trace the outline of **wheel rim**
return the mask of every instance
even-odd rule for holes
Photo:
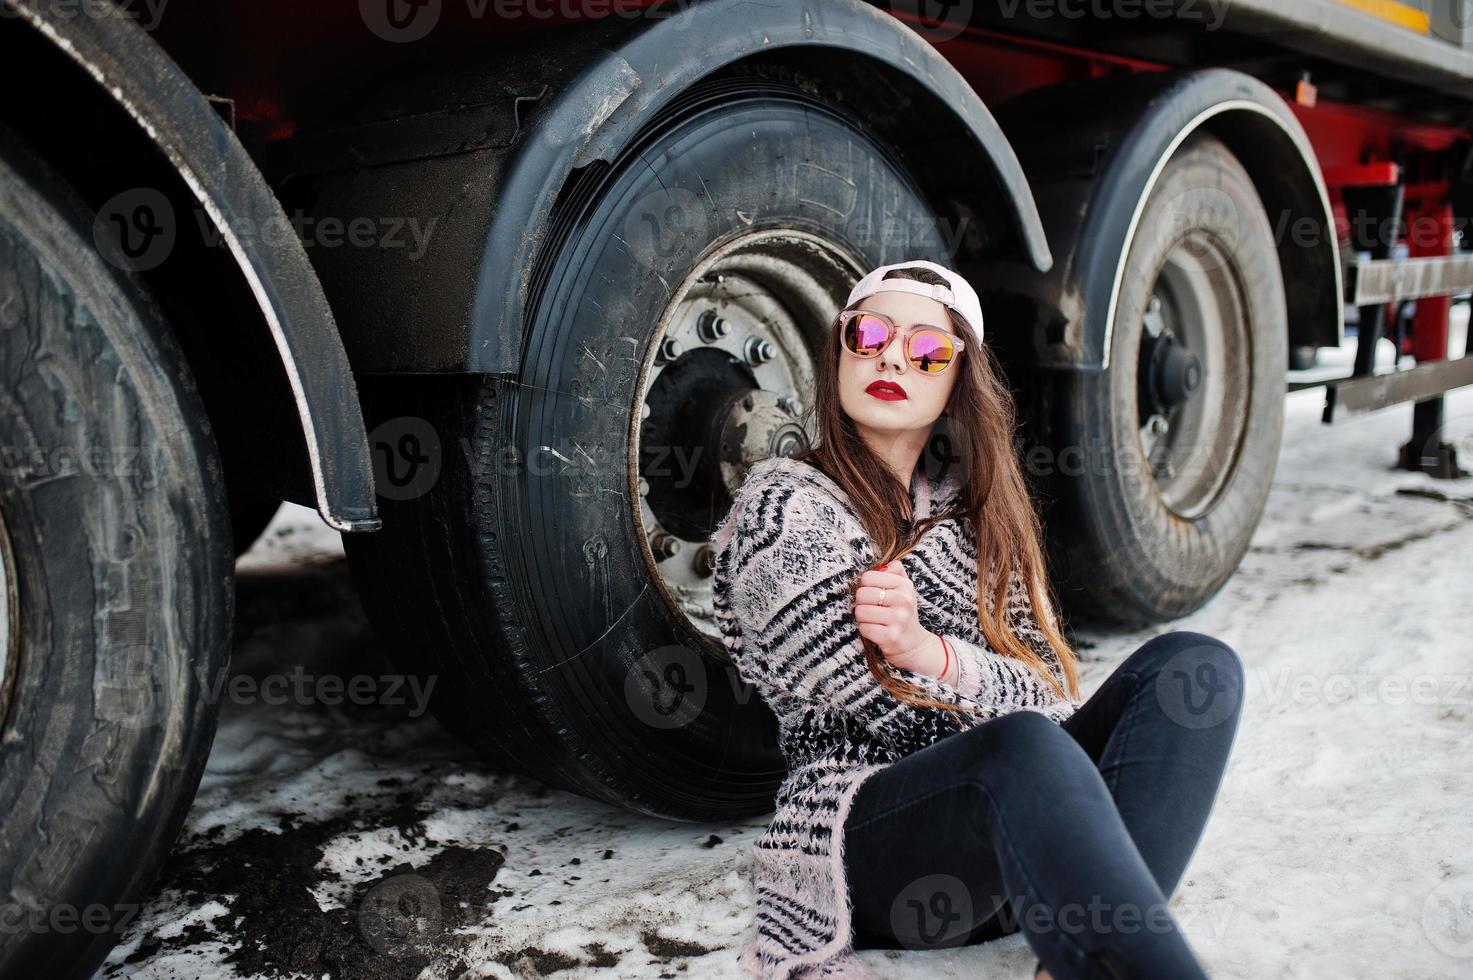
[[[19,644],[19,595],[15,561],[3,513],[0,511],[0,731],[5,725],[12,691],[15,665]]]
[[[1215,507],[1239,460],[1249,415],[1252,347],[1251,328],[1231,257],[1211,234],[1195,230],[1178,242],[1167,255],[1148,298],[1143,317],[1137,375],[1138,434],[1140,451],[1164,505],[1182,518],[1197,518]]]
[[[634,512],[650,574],[669,606],[709,638],[719,638],[712,611],[710,534],[753,462],[774,455],[791,455],[811,445],[817,352],[824,328],[838,312],[841,298],[862,273],[855,258],[831,242],[805,232],[784,229],[744,233],[707,255],[675,290],[657,323],[641,375],[633,420],[630,467]]]

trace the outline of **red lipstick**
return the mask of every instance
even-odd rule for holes
[[[884,400],[904,400],[908,397],[903,388],[894,382],[879,380],[875,380],[864,390],[871,395]]]

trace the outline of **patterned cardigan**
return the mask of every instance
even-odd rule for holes
[[[777,456],[755,463],[715,533],[714,612],[726,648],[742,680],[752,684],[779,720],[779,745],[789,766],[768,829],[754,844],[755,932],[743,945],[739,962],[748,973],[762,978],[874,977],[853,952],[850,900],[842,856],[842,825],[861,782],[894,762],[960,730],[948,710],[907,706],[874,682],[865,665],[853,608],[851,584],[876,561],[872,545],[840,486],[811,464]],[[971,521],[948,520],[935,525],[902,563],[918,594],[920,625],[947,638],[960,663],[955,685],[901,668],[888,668],[936,698],[965,708],[962,723],[969,727],[1016,710],[1032,710],[1063,722],[1082,702],[1063,699],[1031,667],[988,646],[977,618],[977,551]],[[1058,660],[1039,628],[1020,575],[1013,573],[1005,616],[1011,627],[1064,680]],[[961,492],[957,475],[934,483],[918,470],[912,494],[916,520],[953,504]]]

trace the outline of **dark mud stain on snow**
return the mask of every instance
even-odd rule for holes
[[[667,962],[674,959],[699,957],[717,951],[722,947],[709,947],[698,943],[673,939],[661,936],[653,929],[643,929],[640,934],[640,939],[655,959]]]
[[[1473,495],[1464,495],[1450,494],[1433,487],[1401,487],[1396,490],[1397,495],[1420,497],[1440,502],[1451,503],[1466,516],[1473,517]]]
[[[1399,549],[1409,544],[1429,538],[1445,532],[1457,530],[1463,522],[1455,522],[1415,531],[1391,540],[1355,549],[1355,555],[1369,559],[1378,559],[1388,553]]]
[[[430,803],[438,784],[433,765],[420,776],[382,776],[353,788],[342,797],[340,813],[326,820],[279,812],[271,829],[256,827],[234,834],[218,826],[180,840],[151,892],[178,891],[177,908],[200,910],[218,901],[227,911],[174,935],[142,934],[133,953],[104,969],[101,976],[133,975],[161,956],[193,947],[220,948],[226,966],[217,973],[247,977],[305,976],[341,980],[394,980],[414,977],[432,963],[455,979],[486,956],[468,953],[475,936],[455,934],[465,926],[494,923],[496,905],[513,894],[495,881],[506,860],[503,848],[449,846],[424,859],[442,843],[426,837],[425,817],[448,810],[445,802]],[[392,673],[395,666],[368,626],[342,560],[239,576],[232,678],[282,676],[300,664],[312,676]],[[294,710],[318,712],[323,728],[330,731],[345,718],[365,733],[413,722],[409,707],[378,703],[329,705],[310,701]],[[528,974],[528,964],[544,975],[575,967],[616,965],[619,956],[591,943],[576,958],[527,946],[490,955]],[[390,829],[401,837],[403,855],[355,858],[361,882],[349,885],[337,867],[318,868],[327,851]],[[483,771],[482,764],[468,748],[455,765],[459,772]],[[546,785],[532,785],[526,794],[538,800],[554,792]],[[342,906],[324,911],[314,891]],[[226,703],[223,712],[258,710]],[[417,851],[419,868],[402,859]],[[401,753],[403,743],[390,739],[391,752]],[[521,828],[510,820],[508,833]]]
[[[1410,544],[1431,538],[1443,533],[1459,530],[1464,521],[1459,521],[1413,530],[1394,538],[1366,545],[1310,540],[1297,542],[1292,546],[1293,552],[1322,551],[1339,551],[1366,560],[1375,560]],[[1334,566],[1331,571],[1346,571],[1348,566]]]
[[[408,839],[423,839],[422,811],[403,798],[397,808],[379,814],[374,827],[347,816],[316,823],[302,823],[283,817],[279,834],[255,827],[226,842],[205,842],[173,853],[159,885],[180,890],[186,902],[196,906],[219,900],[229,911],[174,938],[146,937],[128,962],[135,963],[165,951],[213,941],[235,947],[225,960],[246,975],[304,974],[340,978],[412,978],[433,960],[454,959],[465,941],[451,935],[457,928],[486,919],[491,905],[505,894],[489,888],[505,860],[503,852],[488,848],[445,847],[418,869],[405,861],[356,886],[343,898],[344,908],[322,910],[310,889],[335,882],[335,876],[317,869],[325,845],[337,837],[393,825]]]

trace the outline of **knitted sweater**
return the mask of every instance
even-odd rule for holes
[[[960,730],[948,710],[907,706],[877,684],[865,666],[850,586],[876,559],[872,544],[839,485],[811,464],[776,456],[755,464],[711,540],[716,556],[713,584],[714,613],[729,655],[742,681],[752,684],[779,720],[779,745],[789,765],[767,830],[754,844],[755,933],[744,943],[739,960],[748,973],[765,978],[873,977],[854,953],[849,895],[842,854],[843,822],[861,782],[896,761]],[[946,638],[960,663],[955,685],[904,668],[888,668],[939,699],[965,708],[960,723],[969,727],[1016,710],[1033,710],[1061,722],[1082,702],[1062,699],[1030,666],[989,647],[977,618],[977,549],[971,520],[947,520],[934,526],[902,563],[919,596],[919,623]],[[1063,681],[1062,669],[1036,621],[1020,574],[1013,572],[1005,614],[1011,627]],[[916,521],[956,503],[961,490],[956,472],[934,484],[920,471],[911,490]]]

